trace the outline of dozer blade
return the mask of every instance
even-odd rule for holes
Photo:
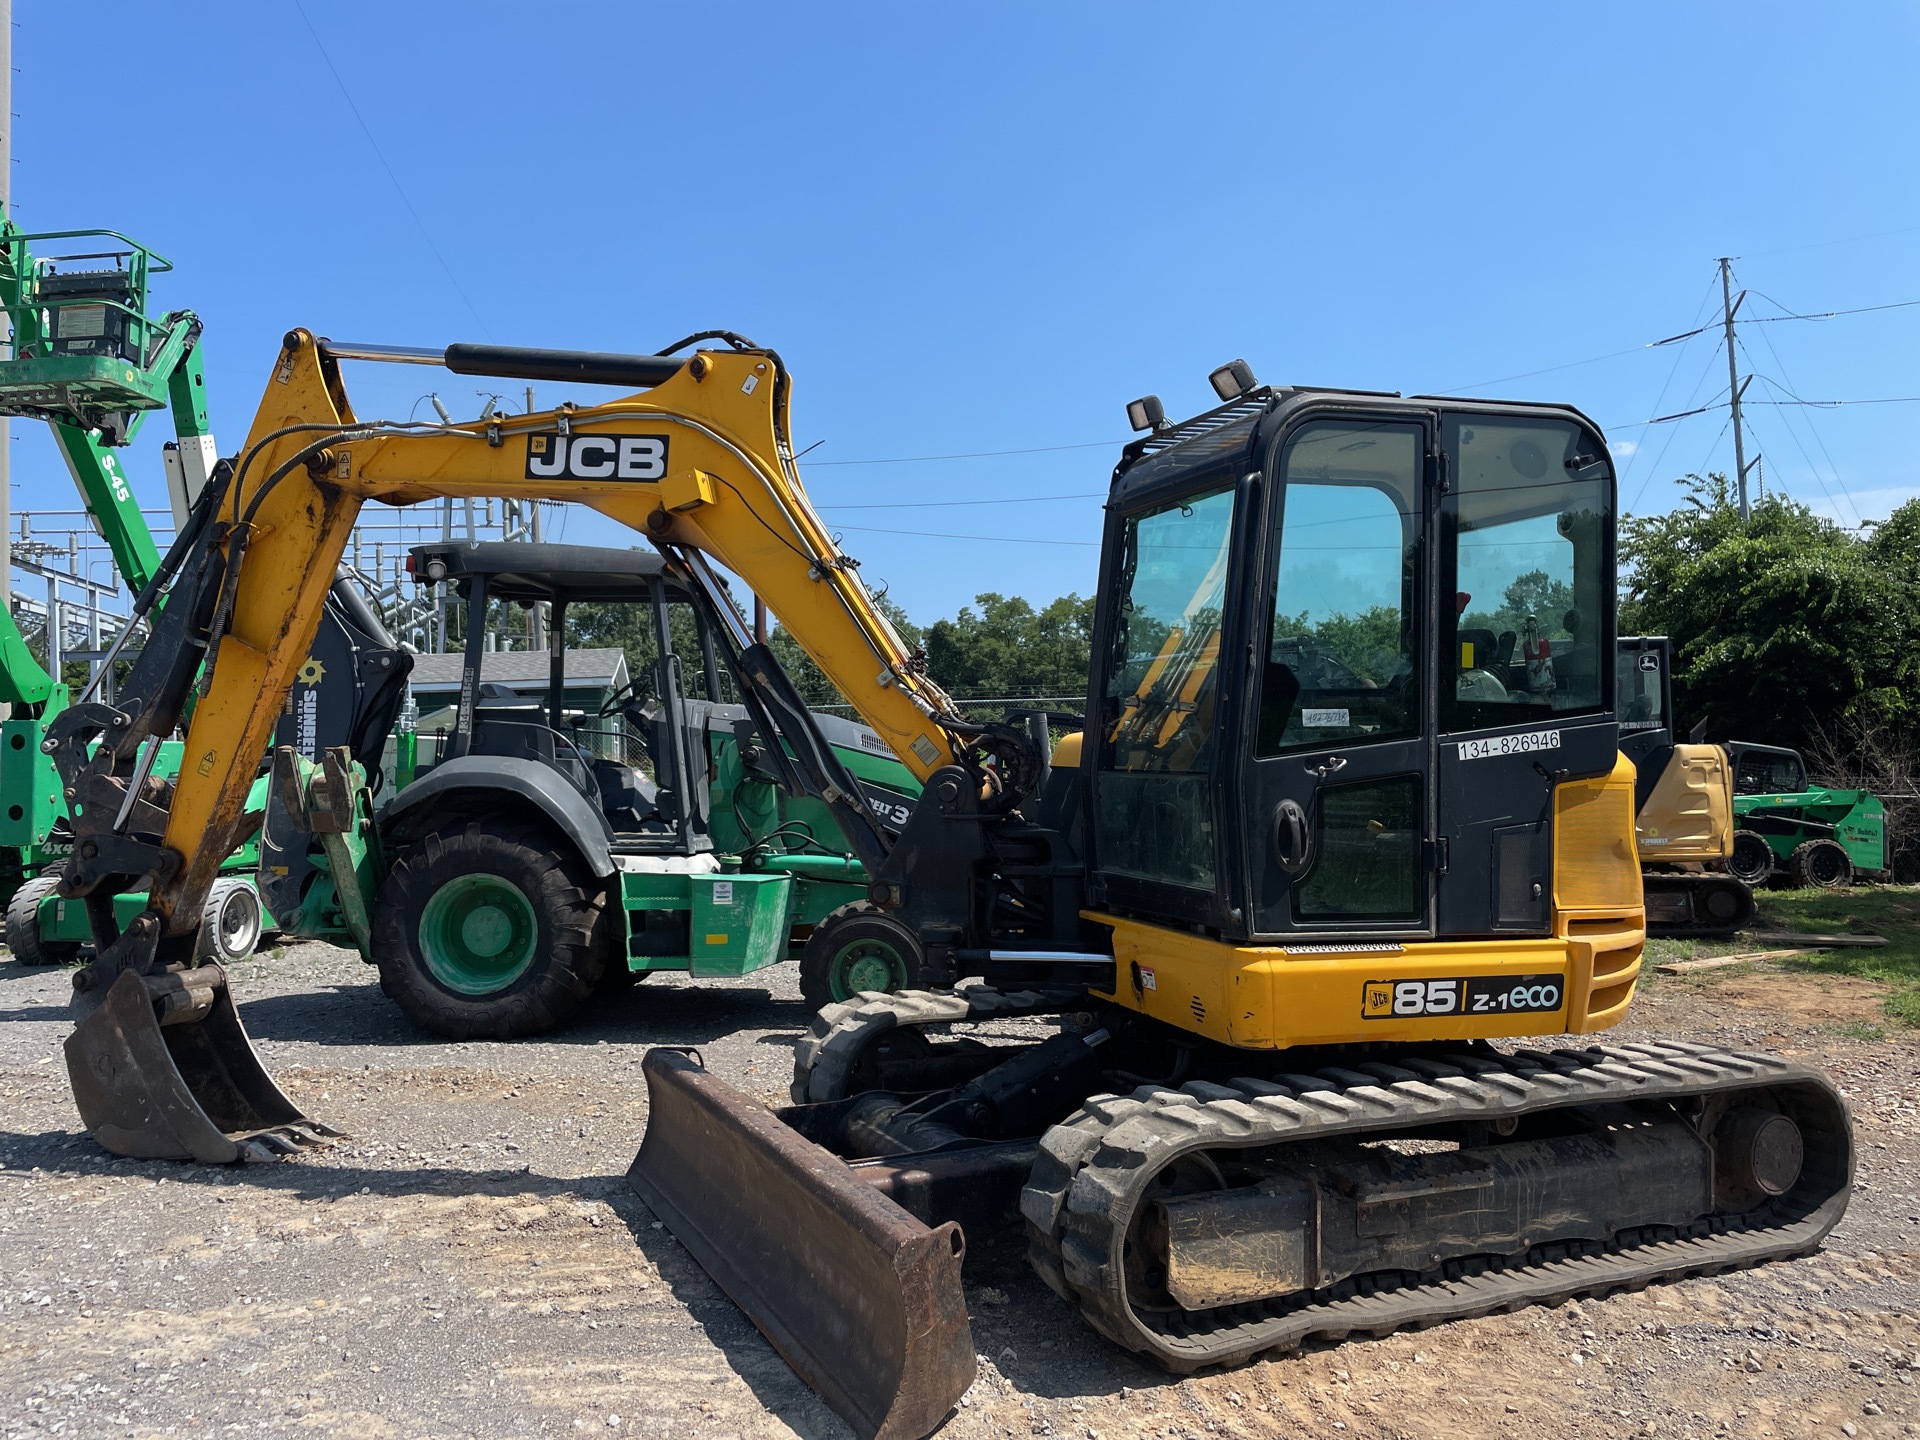
[[[972,1382],[977,1366],[960,1279],[964,1240],[958,1224],[929,1227],[853,1175],[844,1162],[787,1128],[768,1108],[726,1086],[686,1052],[654,1047],[642,1062],[650,1097],[644,1141],[627,1176],[638,1193],[799,1374],[865,1440],[919,1440],[939,1425]]]
[[[276,1157],[340,1133],[306,1118],[270,1078],[250,1042],[233,1005],[224,972],[215,964],[194,970],[153,976],[123,972],[96,1009],[81,1020],[64,1044],[70,1083],[80,1115],[91,1136],[108,1151],[131,1158],[195,1160],[215,1164]]]

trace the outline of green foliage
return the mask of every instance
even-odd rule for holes
[[[1550,636],[1571,631],[1565,619],[1574,609],[1574,594],[1570,584],[1550,577],[1544,570],[1534,570],[1518,576],[1506,589],[1499,609],[1490,613],[1483,610],[1468,611],[1461,619],[1460,628],[1492,630],[1496,635],[1511,631],[1517,638],[1524,637],[1527,617],[1534,618],[1539,634]]]
[[[806,653],[792,633],[783,626],[771,631],[768,644],[806,703],[815,708],[828,706],[847,707],[847,702],[831,681]],[[900,605],[883,593],[874,597],[877,607],[893,626],[910,652],[920,649],[923,642],[922,630],[910,620]]]
[[[1069,593],[1037,611],[1028,601],[988,592],[976,596],[975,607],[963,607],[955,618],[939,620],[927,629],[925,639],[929,673],[958,700],[1051,697],[1065,699],[1085,696],[1090,665],[1094,604],[1092,598]]]
[[[625,653],[629,676],[636,681],[641,695],[654,694],[653,671],[659,653],[651,605],[611,602],[570,605],[567,614],[567,644],[572,648],[619,648]],[[680,657],[684,693],[703,695],[702,654],[692,607],[683,603],[668,606],[668,621],[675,654]]]
[[[1303,642],[1306,648],[1329,655],[1363,680],[1382,687],[1402,669],[1401,614],[1396,606],[1376,606],[1353,614],[1339,613],[1313,624],[1307,611],[1294,616],[1276,616],[1274,634],[1276,647],[1294,639]]]
[[[1673,642],[1679,732],[1705,718],[1711,737],[1805,747],[1824,729],[1871,722],[1912,725],[1911,690],[1915,604],[1910,576],[1920,567],[1920,515],[1911,504],[1896,515],[1886,539],[1861,540],[1789,498],[1767,497],[1743,524],[1724,475],[1686,477],[1687,502],[1669,514],[1623,519],[1620,538],[1624,588],[1620,633],[1668,634]]]

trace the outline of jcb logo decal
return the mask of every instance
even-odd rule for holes
[[[606,432],[568,436],[553,434],[529,435],[525,474],[527,479],[611,479],[654,483],[664,478],[667,469],[668,437],[661,435],[613,434]]]

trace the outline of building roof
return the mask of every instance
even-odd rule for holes
[[[481,681],[502,684],[521,692],[545,694],[550,674],[550,657],[546,651],[490,652],[482,656]],[[569,649],[565,657],[564,679],[567,689],[617,689],[628,681],[625,652],[618,648]],[[409,682],[416,695],[458,692],[464,656],[457,653],[415,655]]]

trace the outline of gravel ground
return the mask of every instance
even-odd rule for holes
[[[698,1044],[714,1072],[769,1100],[783,1099],[792,1041],[805,1019],[792,966],[734,983],[645,984],[609,1001],[567,1036],[511,1045],[441,1043],[410,1029],[350,953],[308,944],[236,967],[235,994],[267,1065],[299,1103],[353,1138],[283,1163],[221,1169],[110,1160],[79,1132],[62,1071],[66,974],[0,966],[0,1436],[211,1436],[280,1432],[360,1437],[523,1436],[574,1434],[845,1437],[847,1433],[623,1184],[646,1114],[639,1059],[649,1043]],[[1887,1039],[1873,982],[1735,969],[1647,987],[1627,1030],[1785,1051],[1828,1067],[1855,1105],[1862,1162],[1853,1208],[1821,1256],[1762,1270],[1304,1353],[1182,1382],[1139,1366],[1085,1329],[1029,1272],[1015,1237],[973,1237],[968,1283],[982,1374],[943,1436],[1367,1437],[1920,1435],[1920,1055],[1908,1030]]]

